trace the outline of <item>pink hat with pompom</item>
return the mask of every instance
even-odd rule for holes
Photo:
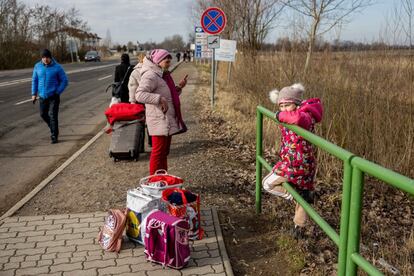
[[[272,90],[269,94],[270,99],[273,103],[277,104],[288,103],[294,103],[298,105],[300,105],[302,101],[303,94],[305,90],[304,86],[299,83],[298,83],[282,88],[280,91],[276,90]]]

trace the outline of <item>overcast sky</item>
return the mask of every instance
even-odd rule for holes
[[[68,9],[74,6],[80,11],[82,17],[87,21],[93,32],[105,39],[108,28],[111,32],[112,42],[116,42],[125,44],[129,41],[138,41],[142,42],[151,40],[158,42],[162,41],[166,36],[171,36],[174,34],[181,34],[187,41],[189,32],[193,30],[192,24],[189,18],[192,0],[20,0],[31,6],[37,4],[44,4],[61,9]],[[387,14],[392,8],[394,0],[377,0],[377,4],[365,10],[361,13],[354,15],[352,22],[344,27],[341,32],[341,40],[352,40],[366,42],[370,42],[378,38],[379,34],[384,27],[385,18]],[[268,41],[276,41],[277,37],[283,34],[283,30],[278,29],[274,31],[268,39]],[[336,36],[332,33],[331,37]]]

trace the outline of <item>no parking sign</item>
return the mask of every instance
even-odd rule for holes
[[[209,34],[214,35],[221,33],[224,29],[226,24],[226,17],[223,11],[219,8],[215,7],[211,7],[211,8],[206,9],[203,13],[201,17],[201,25],[204,31]]]

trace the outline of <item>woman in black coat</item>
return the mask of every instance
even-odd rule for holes
[[[121,57],[121,64],[116,66],[115,71],[114,81],[117,82],[121,82],[124,78],[125,75],[128,74],[127,75],[124,82],[122,86],[122,91],[120,96],[121,102],[128,103],[129,103],[129,99],[128,86],[129,78],[132,72],[133,71],[129,68],[131,67],[132,69],[130,62],[129,55],[124,53]]]

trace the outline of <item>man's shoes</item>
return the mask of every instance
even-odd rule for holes
[[[51,144],[55,144],[58,143],[58,140],[56,136],[51,136]]]

